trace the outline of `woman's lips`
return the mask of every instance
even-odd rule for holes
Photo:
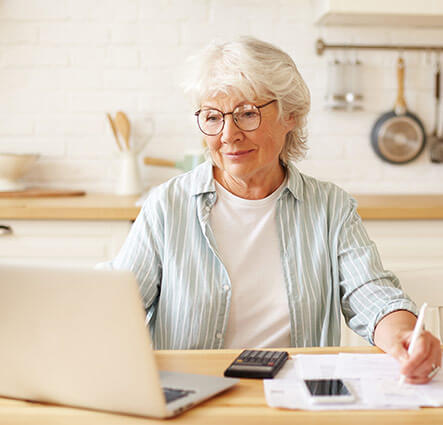
[[[229,152],[223,153],[223,155],[231,159],[238,159],[242,158],[246,156],[250,153],[253,152],[253,149],[249,150],[245,150],[233,152]]]

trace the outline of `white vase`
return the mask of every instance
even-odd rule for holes
[[[130,151],[125,151],[120,153],[120,175],[119,180],[117,185],[116,194],[121,195],[136,195],[142,193],[142,185],[137,159],[137,153]]]

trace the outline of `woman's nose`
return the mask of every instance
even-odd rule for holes
[[[241,131],[237,126],[234,121],[232,115],[226,115],[225,117],[225,121],[223,129],[221,135],[221,142],[224,143],[231,143],[237,141],[241,138]]]

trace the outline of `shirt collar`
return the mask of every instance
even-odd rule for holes
[[[198,166],[192,171],[193,177],[190,189],[191,195],[198,195],[206,193],[211,193],[216,191],[213,173],[213,164],[208,160]],[[303,200],[303,177],[293,163],[289,162],[287,165],[288,180],[287,178],[287,188],[295,198],[301,201]]]
[[[288,178],[287,183],[287,188],[298,201],[303,201],[303,195],[304,189],[303,191],[304,181],[302,175],[296,167],[292,162],[288,162],[287,167]]]

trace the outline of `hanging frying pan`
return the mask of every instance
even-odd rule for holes
[[[387,162],[397,164],[401,164],[409,162],[416,158],[422,151],[425,145],[426,137],[424,126],[417,116],[407,110],[404,94],[404,73],[405,68],[403,59],[399,57],[397,65],[397,75],[398,91],[394,109],[384,114],[378,118],[373,127],[371,133],[371,143],[377,155]]]

